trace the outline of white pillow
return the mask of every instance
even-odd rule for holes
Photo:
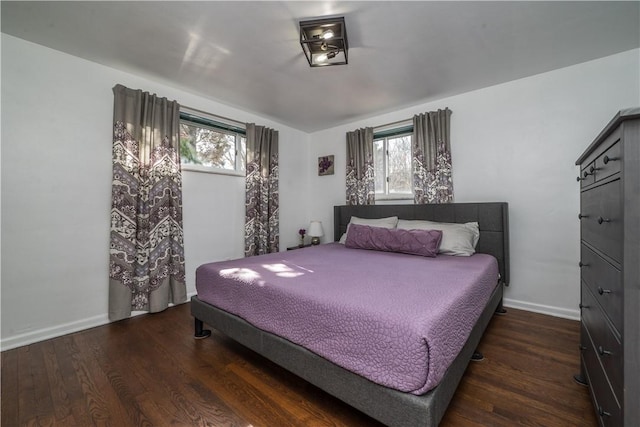
[[[475,253],[475,248],[479,239],[479,225],[477,222],[461,223],[445,223],[422,220],[398,220],[397,229],[441,230],[443,234],[441,243],[439,249],[439,253],[448,255],[461,256],[470,256]]]
[[[339,241],[340,244],[345,244],[346,238],[349,228],[349,224],[365,225],[379,227],[383,228],[392,229],[396,228],[398,221],[398,217],[396,216],[391,217],[370,219],[368,218],[361,218],[352,216],[348,225],[347,226],[347,232],[342,235]]]

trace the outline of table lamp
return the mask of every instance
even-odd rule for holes
[[[316,245],[320,244],[320,237],[323,236],[323,230],[321,221],[311,221],[309,227],[308,234],[312,239],[311,238],[311,243],[312,245]]]

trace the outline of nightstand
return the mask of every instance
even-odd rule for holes
[[[288,247],[287,248],[288,251],[293,250],[304,248],[312,246],[311,244],[305,244],[301,246],[299,245]]]

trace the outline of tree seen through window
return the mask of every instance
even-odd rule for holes
[[[194,124],[182,121],[180,127],[180,145],[181,163],[184,165],[199,165],[218,169],[235,170],[244,170],[245,166],[246,141],[244,136],[233,132],[229,132],[198,124]]]

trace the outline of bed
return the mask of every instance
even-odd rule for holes
[[[477,320],[469,328],[468,334],[448,362],[447,366],[436,380],[419,378],[413,383],[398,383],[371,375],[365,371],[361,372],[340,360],[331,361],[323,352],[325,347],[313,347],[313,342],[297,344],[299,336],[294,335],[284,338],[266,323],[260,323],[260,319],[244,320],[246,313],[235,307],[233,315],[223,301],[234,298],[232,291],[216,303],[227,310],[202,300],[210,298],[203,292],[191,299],[191,312],[195,319],[195,338],[205,338],[211,333],[203,328],[204,322],[357,409],[390,426],[437,426],[444,414],[451,398],[494,312],[502,310],[503,286],[509,283],[508,220],[507,203],[460,203],[441,205],[404,205],[336,206],[334,210],[334,240],[339,241],[352,217],[379,218],[396,215],[403,220],[426,220],[458,223],[479,222],[480,236],[476,247],[477,259],[490,255],[497,263],[495,277],[486,297],[486,304],[478,308]],[[324,247],[292,251],[286,259],[292,265],[300,264],[299,259],[315,251],[323,257],[331,256],[331,245],[320,245]],[[335,243],[337,256],[343,258],[348,250]],[[199,268],[198,281],[206,280]],[[239,300],[248,300],[251,295],[242,295]],[[278,272],[284,274],[297,274],[288,270]],[[255,305],[256,311],[260,313],[259,305]],[[438,353],[432,351],[435,361]],[[438,381],[436,386],[428,381]],[[226,267],[225,272],[234,270]],[[216,292],[223,293],[224,287]],[[284,309],[279,315],[285,316]]]

